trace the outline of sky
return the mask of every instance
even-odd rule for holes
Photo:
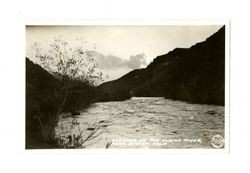
[[[95,48],[95,54],[100,65],[100,69],[104,72],[104,81],[114,80],[134,69],[146,67],[153,59],[160,55],[165,54],[177,47],[182,48],[186,48],[190,47],[198,42],[204,41],[208,37],[220,29],[223,26],[217,25],[173,25],[165,26],[167,25],[155,26],[89,26],[48,26],[45,25],[41,26],[26,26],[26,57],[30,58],[31,60],[36,61],[34,57],[34,53],[31,47],[36,42],[40,42],[45,51],[49,43],[53,41],[55,37],[61,36],[66,41],[67,41],[73,45],[76,43],[76,39],[83,38],[88,44],[89,48]]]

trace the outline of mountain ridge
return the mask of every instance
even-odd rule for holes
[[[225,68],[225,26],[222,27],[204,41],[195,44],[189,48],[176,48],[166,54],[161,55],[156,57],[146,68],[133,70],[117,80],[106,82],[98,86],[99,89],[102,94],[101,99],[105,101],[118,100],[122,100],[130,98],[132,96],[144,96],[149,97],[162,96],[166,98],[186,101],[196,103],[224,105]]]

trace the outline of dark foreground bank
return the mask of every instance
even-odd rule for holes
[[[51,139],[51,141],[45,140],[42,132],[45,125],[49,123],[51,119],[55,116],[57,108],[56,107],[56,92],[58,88],[62,84],[56,78],[45,70],[40,66],[34,63],[27,58],[26,59],[26,149],[47,148],[53,148],[57,147],[57,143]],[[70,112],[73,114],[77,114],[78,110],[88,107],[92,103],[96,97],[96,88],[86,83],[79,81],[74,81],[74,86],[70,89],[69,94],[65,103],[62,109],[63,112]]]

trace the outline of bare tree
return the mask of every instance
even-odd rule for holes
[[[70,93],[75,81],[81,81],[89,85],[95,85],[98,81],[102,80],[102,72],[98,71],[97,68],[98,65],[95,61],[94,57],[93,52],[86,49],[87,42],[82,39],[78,39],[78,41],[74,43],[74,47],[60,37],[54,39],[54,41],[48,45],[46,49],[42,48],[40,42],[35,42],[33,46],[33,51],[34,49],[36,59],[37,59],[39,64],[51,74],[59,81],[60,85],[55,88],[55,93],[53,99],[56,109],[55,113],[49,117],[48,122],[44,123],[40,121],[42,134],[45,140],[50,140],[54,138],[55,133],[54,128],[57,124],[58,120],[66,101],[69,94]]]

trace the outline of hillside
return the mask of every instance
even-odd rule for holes
[[[53,111],[54,110],[53,101],[49,99],[48,95],[53,95],[55,88],[59,85],[59,81],[58,81],[50,74],[40,66],[34,63],[27,58],[26,59],[26,148],[38,148],[41,146],[49,149],[52,145],[48,144],[43,140],[40,132],[38,118],[40,115],[39,111],[42,111],[41,121],[46,122]]]
[[[152,97],[159,96],[171,99],[182,100],[195,103],[197,103],[224,105],[225,68],[225,25],[222,28],[204,41],[196,44],[189,48],[177,48],[164,55],[156,57],[153,62],[143,69],[135,70],[116,80],[101,84],[98,88],[101,93],[101,100],[105,101],[114,100],[124,100],[133,96]]]
[[[41,129],[40,124],[46,124],[55,114],[57,110],[56,99],[56,91],[61,85],[60,81],[37,64],[34,63],[27,58],[26,59],[26,148],[50,148],[54,146],[54,144],[51,144],[44,140],[41,133]],[[96,94],[96,88],[80,81],[74,81],[74,86],[69,89],[70,93],[67,98],[65,105],[63,107],[63,112],[68,112],[72,111],[79,110],[88,106],[94,101]]]

